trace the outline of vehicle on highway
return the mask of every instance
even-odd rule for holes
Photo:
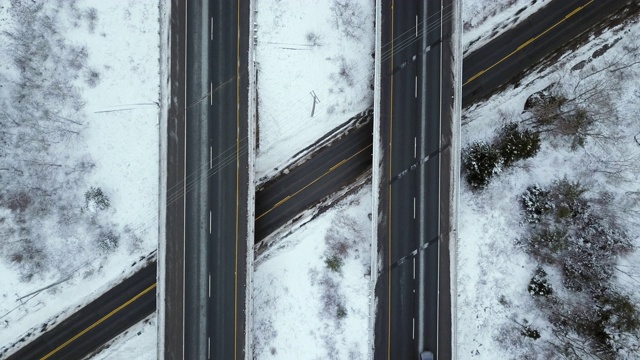
[[[420,356],[419,360],[434,360],[434,356],[432,352],[430,351],[425,351],[421,353]]]

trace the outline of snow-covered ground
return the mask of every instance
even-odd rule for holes
[[[104,345],[102,350],[87,358],[94,360],[153,360],[157,359],[157,331],[156,324],[157,318],[156,314],[152,314],[144,320],[128,329],[108,343]]]
[[[473,194],[463,181],[460,205],[457,280],[458,359],[513,359],[517,358],[538,359],[549,358],[548,341],[552,340],[551,327],[526,289],[537,264],[515,241],[526,234],[518,201],[518,197],[528,185],[537,184],[544,186],[566,175],[569,180],[579,180],[596,194],[600,191],[610,192],[619,208],[617,216],[624,220],[635,246],[640,246],[640,229],[634,215],[638,209],[640,145],[633,139],[640,131],[640,124],[637,120],[640,109],[640,60],[637,40],[640,35],[640,24],[633,22],[626,27],[608,30],[584,46],[565,55],[553,66],[524,78],[518,88],[511,87],[484,102],[467,109],[463,116],[462,145],[479,140],[491,140],[497,129],[507,121],[519,121],[528,115],[522,113],[526,97],[554,82],[563,84],[562,89],[572,95],[587,89],[603,89],[612,101],[612,110],[606,118],[611,119],[596,128],[614,141],[604,138],[588,138],[584,147],[572,151],[567,141],[543,136],[542,148],[534,158],[523,161],[496,176],[486,190]],[[520,335],[521,325],[528,323],[540,330],[541,339],[533,340]],[[637,281],[619,273],[616,281],[630,289],[638,304]],[[637,264],[640,254],[636,252],[627,258],[628,264]],[[557,276],[550,279],[555,289],[563,289]],[[640,272],[637,266],[629,266],[630,273],[637,278]]]
[[[371,185],[365,185],[360,191],[347,197],[317,218],[282,239],[276,248],[270,250],[256,260],[253,299],[253,353],[255,359],[368,359],[369,353],[368,335],[371,285],[370,267],[371,252]]]
[[[345,122],[354,115],[372,106],[374,23],[374,2],[370,0],[303,0],[256,0],[257,45],[255,51],[257,72],[259,150],[256,159],[256,179],[271,176],[290,162],[293,156],[335,127]],[[313,117],[314,96],[318,96]]]
[[[108,251],[98,251],[90,244],[92,233],[75,232],[64,236],[51,221],[40,225],[50,227],[51,238],[39,239],[44,243],[50,262],[45,273],[38,273],[27,282],[11,262],[0,261],[0,273],[3,279],[0,283],[0,346],[6,348],[23,336],[31,337],[41,333],[30,329],[58,323],[71,314],[80,306],[89,302],[138,269],[143,263],[154,259],[157,246],[159,163],[159,15],[157,1],[126,2],[128,3],[82,0],[60,6],[57,2],[46,2],[45,9],[61,8],[61,10],[45,10],[55,14],[56,30],[65,41],[57,43],[60,49],[78,46],[81,61],[77,64],[83,77],[63,79],[81,95],[77,111],[84,125],[80,127],[79,135],[56,149],[60,157],[81,155],[95,164],[80,180],[78,188],[65,189],[71,196],[84,201],[83,194],[91,187],[99,187],[109,199],[110,207],[97,215],[106,218],[113,232],[119,236],[118,245]],[[0,25],[11,32],[18,20],[11,18],[9,1],[1,1]],[[55,64],[49,66],[66,68],[71,77],[71,65]],[[63,281],[43,291],[35,292],[59,281]],[[12,68],[3,65],[9,75]],[[78,210],[84,204],[79,201]]]
[[[463,36],[463,49],[465,54],[473,51],[479,48],[515,25],[521,22],[529,16],[537,11],[545,5],[551,0],[462,0]]]

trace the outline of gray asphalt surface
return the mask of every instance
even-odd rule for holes
[[[172,102],[169,107],[167,121],[167,171],[166,210],[165,229],[166,233],[165,264],[164,278],[158,280],[162,283],[160,296],[164,296],[164,306],[165,333],[158,336],[164,336],[164,359],[177,359],[182,358],[184,333],[183,328],[183,315],[184,305],[183,301],[184,287],[184,210],[185,160],[185,88],[185,69],[186,1],[172,0],[171,5],[170,41],[171,51],[170,88]]]
[[[374,355],[375,359],[404,359],[417,358],[422,351],[429,350],[438,356],[439,316],[450,317],[448,307],[439,307],[439,293],[448,300],[449,283],[439,282],[440,266],[448,273],[448,253],[441,254],[439,241],[441,200],[448,199],[448,193],[440,197],[441,164],[440,151],[442,109],[450,103],[441,97],[441,87],[452,87],[450,68],[442,68],[444,62],[450,62],[450,47],[445,50],[441,41],[448,41],[451,32],[441,34],[442,24],[450,26],[451,2],[398,2],[383,5],[382,16],[382,52],[393,52],[393,57],[383,57],[382,71],[380,124],[383,148],[383,175],[380,197],[380,210],[382,214],[378,232],[378,244],[384,259],[376,290],[379,301]],[[448,203],[442,210],[448,214]],[[440,357],[446,359],[447,349]],[[416,34],[416,16],[418,25]],[[442,178],[448,182],[448,176]]]
[[[211,293],[208,302],[208,326],[211,345],[209,355],[211,359],[244,359],[245,320],[246,257],[247,247],[247,224],[248,160],[246,150],[247,129],[248,93],[248,59],[249,1],[216,0],[211,2],[211,14],[213,21],[213,39],[209,57],[214,91],[209,119],[212,129],[210,140],[213,158],[219,160],[229,155],[229,148],[236,161],[230,161],[217,168],[210,178],[211,185],[210,202],[212,216],[211,220],[210,251],[208,262],[208,271],[211,277]]]
[[[208,2],[188,2],[187,7],[187,57],[186,76],[187,90],[186,173],[192,176],[197,175],[197,180],[192,182],[186,193],[185,238],[185,298],[184,359],[235,359],[244,357],[245,321],[245,299],[247,219],[246,214],[248,184],[247,155],[243,148],[247,134],[247,97],[248,2],[216,0]],[[239,34],[240,29],[247,29]]]
[[[185,237],[184,322],[184,359],[208,359],[208,296],[209,215],[212,208],[210,197],[209,169],[208,164],[210,156],[209,151],[212,135],[212,125],[209,119],[210,105],[209,101],[198,101],[209,93],[211,74],[210,70],[209,47],[210,6],[208,2],[189,1],[186,5],[187,16],[186,33],[186,55],[187,59],[186,70],[186,174],[193,174],[197,177],[191,182],[185,192]]]

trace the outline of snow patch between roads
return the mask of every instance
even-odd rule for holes
[[[371,198],[371,187],[367,185],[354,194],[350,195],[312,221],[297,229],[281,240],[278,246],[257,259],[254,276],[253,313],[253,352],[256,359],[348,358],[353,359],[367,359],[370,345],[366,336],[369,326],[371,284],[370,280]]]
[[[270,1],[257,0],[255,4],[257,31],[257,45],[255,49],[258,96],[258,152],[256,160],[256,178],[269,178],[289,164],[290,158],[331,130],[356,114],[370,107],[372,103],[374,21],[373,2],[368,0],[346,1],[302,1],[292,0]]]

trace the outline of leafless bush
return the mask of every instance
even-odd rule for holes
[[[60,271],[69,267],[62,265],[51,268],[52,259],[74,262],[80,259],[60,256],[71,252],[66,247],[73,247],[73,252],[84,251],[91,252],[114,249],[120,239],[117,230],[108,220],[92,221],[78,210],[82,207],[82,193],[78,190],[85,186],[84,177],[93,167],[91,160],[81,152],[68,151],[70,146],[82,145],[84,100],[75,80],[87,73],[86,80],[89,86],[95,86],[100,79],[97,71],[87,68],[88,50],[84,44],[71,44],[63,32],[63,25],[71,21],[95,23],[98,14],[95,9],[84,10],[73,1],[12,1],[7,11],[14,25],[0,34],[5,51],[12,60],[0,72],[4,95],[0,101],[0,212],[6,216],[7,228],[1,230],[6,237],[0,245],[0,254],[17,268],[23,280],[29,280],[45,271]],[[94,236],[77,237],[77,231]],[[84,242],[77,247],[77,238]],[[46,241],[53,237],[60,241]],[[10,77],[5,71],[13,71]]]
[[[335,26],[342,31],[345,36],[357,40],[363,35],[366,25],[366,18],[362,16],[363,12],[364,12],[359,2],[352,0],[334,0],[331,9],[334,15],[333,21]]]
[[[535,221],[528,221],[530,234],[526,242],[528,251],[538,262],[551,265],[562,275],[560,292],[553,290],[544,273],[539,270],[529,284],[528,291],[536,296],[536,301],[553,326],[554,340],[550,342],[551,346],[566,356],[582,357],[586,354],[599,354],[604,358],[611,358],[622,349],[633,352],[640,340],[640,313],[635,305],[631,303],[628,297],[618,291],[618,287],[614,279],[618,259],[633,249],[630,237],[623,225],[614,218],[607,218],[600,214],[613,211],[606,206],[612,201],[605,196],[597,196],[593,201],[587,186],[563,179],[555,182],[548,188],[530,187],[524,195],[522,204],[527,211],[533,211]],[[591,203],[597,204],[598,211],[593,210]]]
[[[97,11],[95,8],[88,8],[84,12],[86,20],[88,21],[88,27],[90,32],[93,33],[95,30],[96,24],[98,20],[98,16]]]
[[[17,268],[21,281],[28,282],[32,280],[36,275],[40,275],[47,266],[47,258],[45,250],[30,238],[22,238],[16,243],[12,244],[12,250],[9,256],[11,263]]]
[[[613,61],[599,69],[588,67],[579,71],[578,77],[561,72],[559,80],[541,91],[531,95],[525,104],[525,109],[531,116],[525,119],[525,123],[537,131],[568,138],[572,149],[583,147],[587,139],[593,139],[610,143],[616,143],[621,139],[616,130],[620,119],[613,100],[614,96],[621,91],[620,84],[625,75],[626,66],[619,62]]]
[[[307,33],[305,37],[307,42],[311,45],[313,46],[317,46],[320,45],[320,35],[315,32],[311,31]]]
[[[24,212],[27,208],[32,202],[31,196],[25,192],[20,192],[9,199],[7,205],[8,208],[13,211],[17,211]]]
[[[336,82],[338,92],[342,94],[345,90],[345,87],[350,88],[355,85],[355,74],[353,74],[355,66],[355,64],[351,63],[346,60],[344,56],[340,56],[336,61],[338,67],[338,71],[330,75],[331,79]]]
[[[93,69],[89,69],[89,70],[85,72],[85,82],[89,87],[94,88],[99,84],[101,80],[101,76],[99,72],[97,70]]]
[[[88,57],[88,50],[86,46],[82,45],[83,46],[71,46],[69,54],[67,61],[68,65],[71,69],[76,70],[76,73],[84,67],[87,61]]]
[[[328,318],[332,317],[335,313],[335,309],[340,305],[341,301],[341,297],[339,293],[339,285],[337,281],[334,277],[327,273],[326,273],[321,276],[320,282],[322,293],[321,297],[322,301],[322,314]]]

